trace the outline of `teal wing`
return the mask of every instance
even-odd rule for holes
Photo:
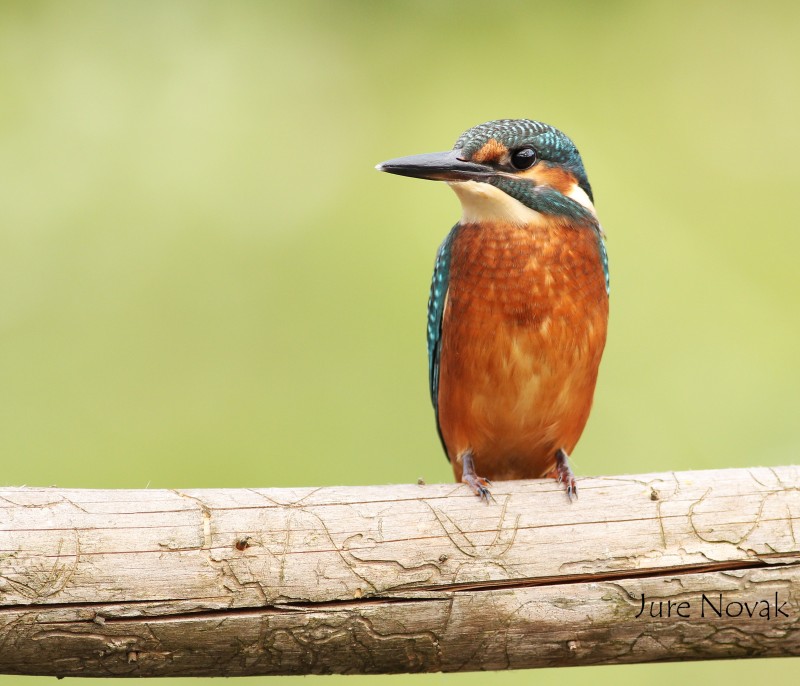
[[[604,235],[601,228],[598,233],[598,241],[602,266],[604,274],[607,295],[610,295],[610,285],[609,262]]]
[[[438,397],[440,357],[440,349],[442,334],[442,323],[444,310],[449,284],[451,251],[453,240],[459,225],[455,225],[437,251],[428,303],[427,340],[429,368],[429,385],[431,398],[435,413],[437,431],[447,456],[447,449],[441,431],[439,420]]]

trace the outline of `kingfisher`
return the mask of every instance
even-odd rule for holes
[[[403,176],[447,182],[461,202],[462,216],[443,241],[436,256],[428,304],[427,337],[430,391],[438,433],[457,480],[466,483],[478,497],[489,502],[492,480],[552,477],[564,484],[569,501],[577,497],[577,486],[568,460],[588,420],[607,333],[609,306],[609,269],[604,234],[593,205],[593,194],[580,154],[571,139],[551,125],[527,119],[502,119],[480,124],[461,134],[451,151],[396,158],[377,165],[377,170]]]

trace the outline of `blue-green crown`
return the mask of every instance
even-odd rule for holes
[[[593,201],[591,188],[579,152],[571,139],[559,130],[545,123],[524,119],[503,119],[483,123],[464,132],[454,145],[454,149],[461,149],[468,160],[491,139],[495,139],[511,150],[530,144],[537,152],[539,158],[562,167],[574,175],[579,185]]]

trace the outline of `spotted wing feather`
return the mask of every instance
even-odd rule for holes
[[[437,252],[428,303],[427,340],[429,367],[429,385],[431,398],[435,413],[437,431],[446,454],[449,458],[439,422],[438,399],[440,356],[443,317],[449,284],[451,249],[453,241],[458,225],[456,225],[442,243]]]

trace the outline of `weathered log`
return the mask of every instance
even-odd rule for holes
[[[69,676],[152,676],[453,671],[676,660],[800,655],[800,467],[781,467],[589,478],[579,480],[580,501],[569,504],[560,486],[551,481],[502,482],[493,487],[495,502],[486,506],[460,484],[336,488],[111,491],[20,488],[0,488],[0,673]]]

